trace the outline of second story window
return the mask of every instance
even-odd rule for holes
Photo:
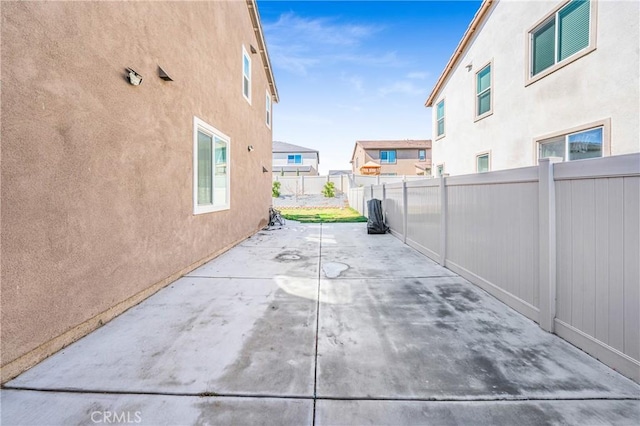
[[[418,153],[419,161],[426,161],[426,150],[419,150]]]
[[[587,0],[572,0],[554,12],[529,32],[530,67],[529,76],[532,77],[543,74],[547,69],[551,72],[559,67],[553,67],[580,57],[579,52],[587,53],[587,48],[595,46],[595,39],[592,35],[591,1]]]
[[[287,163],[290,164],[302,164],[302,155],[300,154],[289,154],[287,158]]]
[[[271,124],[272,106],[271,96],[269,92],[267,90],[266,95],[266,125],[270,128],[271,128]]]
[[[380,162],[386,164],[391,164],[396,163],[396,151],[394,150],[390,150],[386,151],[380,151]]]
[[[476,119],[479,119],[491,114],[492,110],[492,105],[491,88],[492,84],[491,71],[491,64],[488,64],[479,71],[476,75]]]
[[[444,136],[445,132],[445,109],[444,111],[445,101],[441,100],[436,106],[436,113],[437,131],[436,135],[439,137]]]
[[[243,95],[246,100],[251,104],[251,59],[243,45],[243,64],[242,62],[243,68]]]

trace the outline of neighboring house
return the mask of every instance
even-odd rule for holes
[[[318,176],[319,152],[316,150],[284,142],[273,141],[272,152],[272,170],[274,175],[291,176],[301,175],[314,176]]]
[[[2,66],[2,180],[1,265],[2,285],[2,383],[86,334],[173,281],[266,226],[271,198],[271,175],[262,171],[271,164],[271,105],[278,97],[255,0],[236,2],[2,2]]]
[[[374,141],[356,141],[352,155],[351,161],[353,173],[359,175],[369,174],[392,175],[431,175],[431,140],[376,140]]]
[[[639,151],[640,84],[639,79],[639,2],[577,1],[542,2],[532,1],[503,1],[485,0],[477,13],[426,101],[426,107],[433,107],[433,153],[434,175],[439,171],[455,175],[536,165],[539,158],[553,156],[562,157],[565,161],[630,153]]]

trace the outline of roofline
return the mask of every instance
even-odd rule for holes
[[[279,97],[267,48],[262,28],[259,14],[256,2],[256,0],[246,0],[247,5],[258,45],[258,49],[260,53],[265,71],[267,75],[267,78],[271,94],[273,98],[273,102],[279,103]]]
[[[352,163],[356,152],[357,146],[360,145],[366,153],[367,149],[360,142],[393,142],[414,141],[418,141],[423,142],[421,141],[429,142],[431,145],[429,148],[432,148],[432,142],[433,143],[432,139],[410,139],[408,140],[377,140],[355,141],[355,142],[350,163]],[[401,149],[420,149],[415,147],[405,148],[400,148],[394,147],[391,143],[388,148]],[[378,147],[373,149],[379,149]]]
[[[483,2],[469,25],[462,38],[437,81],[428,98],[425,103],[425,107],[431,107],[437,95],[444,84],[445,81],[453,70],[457,62],[469,44],[476,30],[483,22],[491,6],[499,0],[483,0]]]

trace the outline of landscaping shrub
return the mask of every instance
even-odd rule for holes
[[[280,192],[281,183],[278,181],[274,181],[272,185],[272,196],[273,198],[277,198],[280,197],[281,193]]]
[[[331,198],[335,197],[335,184],[332,182],[327,182],[324,186],[322,192],[326,198]]]

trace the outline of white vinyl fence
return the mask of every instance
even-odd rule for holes
[[[282,195],[302,195],[321,194],[321,192],[327,182],[333,182],[336,190],[336,194],[341,194],[346,192],[349,187],[350,175],[322,176],[282,176],[274,175],[272,180],[281,182],[280,191]]]
[[[626,155],[560,163],[550,159],[540,160],[540,166],[471,175],[388,184],[351,189],[348,196],[358,205],[353,207],[365,214],[366,201],[372,198],[382,199],[385,216],[393,234],[414,248],[477,285],[539,324],[543,329],[555,333],[636,381],[640,379],[640,154]]]

